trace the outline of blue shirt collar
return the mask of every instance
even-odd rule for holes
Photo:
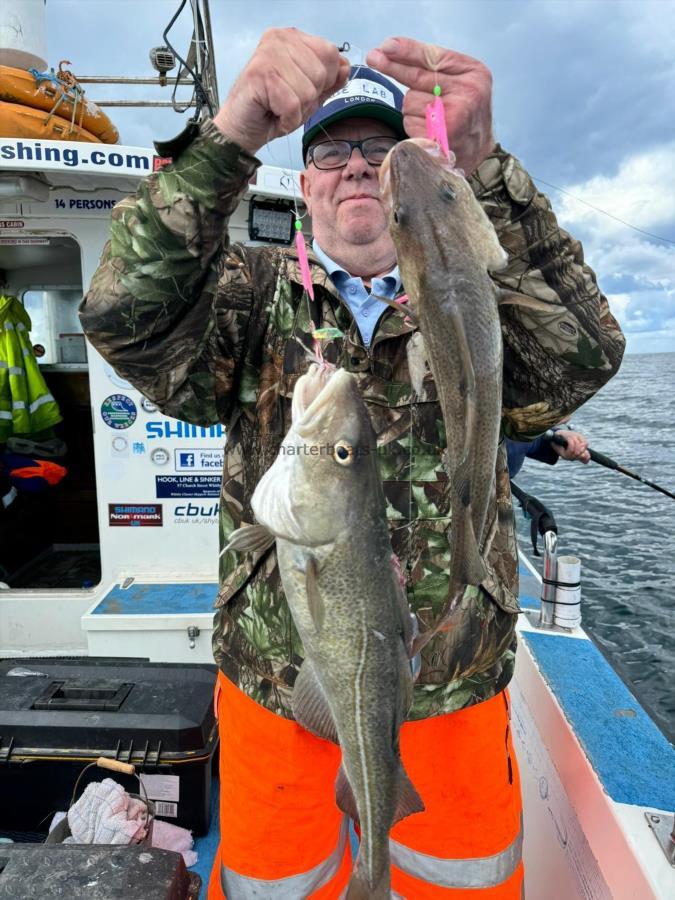
[[[315,238],[312,243],[312,248],[319,261],[325,269],[332,281],[334,274],[343,273],[349,278],[353,277],[342,268],[323,251],[318,244]],[[391,278],[395,280],[394,295],[401,289],[401,279],[398,264],[392,270],[381,277],[381,281],[387,278]]]

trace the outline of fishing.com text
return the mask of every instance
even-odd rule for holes
[[[21,160],[26,161],[59,163],[72,168],[88,165],[99,166],[107,166],[151,172],[152,167],[150,157],[131,153],[122,153],[114,149],[93,149],[88,152],[73,147],[43,146],[37,141],[25,145],[21,140],[11,144],[0,144],[0,159],[7,161]]]

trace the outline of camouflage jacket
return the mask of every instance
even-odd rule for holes
[[[136,195],[121,201],[113,211],[110,239],[80,312],[89,339],[114,368],[170,416],[201,425],[223,422],[227,429],[220,518],[221,542],[236,528],[253,520],[249,501],[260,477],[273,461],[290,423],[290,398],[299,375],[306,370],[315,326],[336,328],[343,335],[324,342],[324,357],[356,374],[379,438],[381,466],[393,547],[407,576],[409,602],[423,629],[433,625],[446,603],[449,579],[450,491],[441,460],[445,433],[432,376],[428,372],[420,396],[411,388],[406,349],[413,327],[392,308],[384,312],[369,348],[365,348],[349,311],[318,261],[310,255],[315,302],[303,292],[297,259],[292,249],[228,245],[227,224],[258,162],[224,137],[208,121],[185,147],[173,147],[174,163],[143,181]],[[517,439],[530,439],[578,408],[619,369],[624,340],[577,242],[559,228],[549,205],[516,159],[497,147],[471,178],[473,188],[495,226],[511,261],[495,280],[510,293],[501,308],[504,344],[503,433]],[[516,544],[504,441],[498,452],[495,492],[482,542],[488,575],[482,586],[468,589],[451,625],[426,645],[410,717],[421,718],[462,708],[490,697],[505,687],[513,673],[518,589]],[[260,704],[291,718],[290,695],[304,653],[284,597],[273,548],[264,554],[221,557],[220,589],[216,603],[214,655],[222,671]]]

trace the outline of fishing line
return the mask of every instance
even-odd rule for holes
[[[530,175],[533,179],[566,195],[577,201],[610,218],[644,235],[675,246],[675,241],[652,233],[638,227],[577,196],[564,189],[557,186],[535,175]]]

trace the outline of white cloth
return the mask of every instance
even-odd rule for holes
[[[63,842],[68,843],[116,844],[120,845],[140,842],[147,834],[147,810],[144,802],[131,797],[117,782],[109,777],[100,782],[93,782],[89,784],[79,799],[68,812],[68,823],[72,834]]]
[[[198,854],[192,850],[194,841],[189,830],[155,818],[153,823],[152,836],[152,846],[156,848],[176,851],[182,854],[187,867],[194,865],[198,859]]]
[[[140,842],[147,834],[147,812],[144,802],[131,797],[117,782],[108,777],[101,782],[91,782],[67,814],[71,834],[63,843],[127,844]],[[195,865],[199,855],[192,849],[194,843],[191,831],[156,818],[152,827],[152,847],[181,852],[187,867]],[[50,831],[65,817],[66,813],[56,813],[50,826]]]

